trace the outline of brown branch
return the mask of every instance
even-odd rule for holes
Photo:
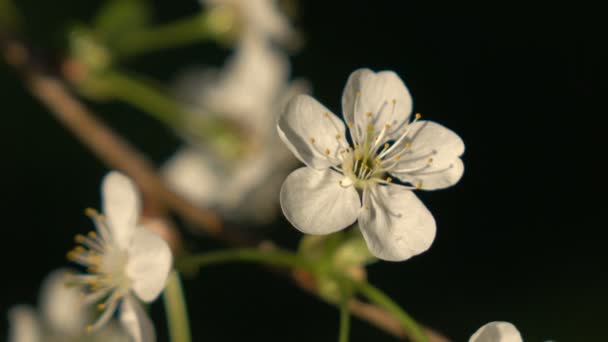
[[[69,129],[75,136],[109,166],[122,171],[129,175],[149,198],[156,198],[187,219],[198,225],[211,235],[219,236],[222,230],[220,219],[215,213],[195,206],[169,189],[161,179],[157,176],[151,163],[119,136],[114,133],[83,106],[66,88],[59,80],[36,73],[30,73],[26,82],[32,94],[47,106],[51,111],[56,119]]]
[[[17,41],[0,40],[6,60],[18,69],[22,71],[26,85],[31,94],[47,106],[56,119],[67,128],[100,159],[109,166],[124,172],[134,179],[146,197],[160,211],[164,204],[214,237],[234,245],[252,244],[240,239],[236,239],[223,230],[220,219],[215,213],[195,206],[169,189],[156,172],[154,166],[138,151],[104,124],[73,95],[62,81],[57,78],[46,75],[28,60],[29,56],[26,48]],[[404,339],[406,335],[398,320],[386,311],[376,306],[353,299],[350,304],[351,313],[363,320],[396,337]],[[297,286],[318,297],[314,283],[292,274],[291,278]],[[424,327],[430,342],[445,342],[450,341],[430,328]]]

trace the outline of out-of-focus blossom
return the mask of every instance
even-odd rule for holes
[[[120,321],[135,341],[155,342],[155,332],[152,323],[138,301],[152,302],[164,288],[172,263],[172,255],[169,247],[163,239],[144,226],[138,224],[141,208],[139,193],[130,179],[117,172],[111,172],[104,178],[102,186],[103,208],[106,216],[101,215],[90,209],[89,214],[96,223],[97,233],[91,232],[86,236],[78,235],[75,240],[82,245],[68,253],[69,259],[87,268],[87,274],[70,275],[69,282],[86,287],[88,291],[84,301],[91,303],[105,300],[96,306],[101,312],[95,323],[87,326],[87,331],[95,331],[103,327],[111,318],[120,305]]]
[[[252,34],[282,43],[286,43],[293,42],[297,36],[286,15],[280,10],[276,0],[201,0],[201,2],[215,12],[216,17],[214,26],[220,31],[233,31],[239,36],[248,35]]]
[[[102,329],[92,334],[86,334],[85,327],[88,319],[92,316],[91,307],[84,302],[83,293],[80,288],[66,285],[66,270],[61,269],[51,273],[44,281],[41,288],[39,312],[28,306],[20,305],[11,309],[8,314],[10,323],[9,342],[61,342],[72,342],[89,341],[93,342],[110,341],[130,341],[128,335],[115,324],[109,324]]]
[[[434,218],[412,191],[416,189],[434,190],[451,186],[461,178],[464,169],[460,157],[464,151],[464,144],[458,135],[437,123],[419,120],[419,114],[411,121],[412,100],[407,88],[394,72],[386,71],[375,73],[368,69],[360,69],[351,74],[343,93],[342,102],[344,117],[349,128],[350,141],[343,121],[310,96],[300,95],[292,100],[278,122],[278,133],[291,151],[307,166],[294,171],[286,179],[280,193],[281,206],[286,217],[297,229],[310,234],[329,234],[348,227],[357,220],[370,251],[378,258],[391,261],[405,260],[428,249],[434,240],[436,229]],[[405,183],[396,184],[391,177],[395,177]]]
[[[469,340],[469,342],[521,342],[523,341],[522,337],[520,333],[514,325],[508,322],[503,322],[497,321],[495,322],[491,322],[484,325],[473,334]]]
[[[191,144],[178,151],[165,165],[164,173],[169,183],[175,190],[201,206],[218,208],[228,218],[238,221],[252,221],[266,223],[276,216],[278,205],[278,196],[281,180],[293,167],[295,159],[280,141],[275,129],[276,119],[290,98],[305,91],[306,87],[302,82],[289,83],[289,65],[286,57],[258,36],[249,35],[239,45],[235,53],[222,70],[211,70],[187,73],[177,87],[178,94],[189,104],[189,111],[198,117],[184,118],[181,132]],[[239,155],[233,156],[227,151],[209,149],[190,137],[188,131],[200,117],[215,116],[240,126],[241,140],[236,142],[241,146]]]

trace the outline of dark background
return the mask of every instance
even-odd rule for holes
[[[370,280],[391,295],[418,320],[433,327],[457,341],[465,341],[480,325],[493,320],[512,321],[528,341],[597,341],[605,338],[607,276],[603,232],[607,225],[599,220],[605,201],[600,160],[604,159],[604,107],[593,105],[594,83],[600,79],[598,67],[607,57],[600,48],[606,39],[590,8],[507,6],[502,7],[407,3],[397,6],[397,1],[301,1],[298,24],[306,38],[305,48],[292,58],[294,76],[310,79],[316,98],[338,113],[341,95],[348,74],[358,67],[396,70],[411,90],[417,112],[458,132],[466,143],[465,174],[459,185],[444,191],[419,193],[438,221],[438,237],[429,251],[404,263],[378,263],[369,269]],[[0,67],[2,133],[0,137],[2,234],[0,252],[2,275],[1,313],[17,303],[36,303],[38,284],[50,270],[66,264],[65,253],[73,246],[72,236],[93,227],[83,213],[85,207],[99,207],[99,182],[108,169],[66,131],[23,89],[17,76],[3,63]],[[337,338],[338,312],[278,278],[251,265],[230,265],[206,269],[194,280],[186,282],[195,341],[331,341]],[[90,19],[100,1],[61,0],[49,2],[19,0],[34,42],[48,49],[62,46],[62,33],[70,24]],[[175,134],[151,118],[127,106],[112,104],[92,105],[103,119],[160,164],[180,144]],[[192,64],[219,64],[229,51],[210,42],[141,57],[127,66],[162,81],[170,81],[177,70]],[[156,2],[159,23],[197,11],[196,1]],[[355,319],[351,341],[393,341],[391,337]],[[300,235],[280,220],[272,235],[294,247]],[[152,307],[161,341],[167,339],[160,301]],[[204,247],[216,248],[222,245],[202,241]],[[6,321],[2,321],[0,332],[6,337]]]

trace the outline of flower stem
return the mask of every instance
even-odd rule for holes
[[[180,278],[177,271],[172,271],[169,276],[163,296],[171,342],[190,342],[191,338],[187,308]]]
[[[342,299],[340,303],[340,326],[338,342],[348,342],[349,338],[350,324],[350,320],[349,301],[350,297],[347,292],[344,286],[342,286]]]
[[[115,52],[118,58],[128,58],[147,53],[169,48],[173,48],[203,40],[210,38],[211,36],[206,27],[206,23],[205,16],[200,14],[194,16],[177,20],[167,24],[127,33],[120,40]]]
[[[314,275],[319,272],[314,264],[294,253],[286,251],[265,251],[254,248],[245,248],[243,249],[235,249],[212,252],[184,257],[177,264],[178,269],[188,270],[209,265],[231,262],[255,262],[269,265],[303,269]],[[405,332],[415,342],[428,342],[428,338],[414,319],[409,316],[400,306],[380,290],[365,281],[356,281],[336,273],[331,275],[343,284],[343,295],[349,294],[344,290],[350,288],[363,295],[370,301],[386,310],[399,320]],[[340,305],[340,342],[347,341],[349,325],[348,306],[349,295]]]
[[[203,267],[208,265],[232,262],[249,262],[260,263],[274,266],[278,266],[294,268],[300,268],[314,273],[314,268],[312,264],[308,263],[307,261],[293,253],[282,251],[265,251],[255,248],[244,248],[242,249],[235,249],[212,252],[185,257],[178,261],[177,266],[179,268],[190,270],[196,267]]]
[[[417,342],[428,342],[428,338],[424,333],[416,321],[410,316],[397,304],[389,297],[380,290],[367,282],[361,281],[363,282],[353,282],[353,285],[357,291],[366,297],[370,301],[382,307],[397,318],[412,341]]]
[[[182,111],[182,107],[169,97],[163,94],[163,92],[130,75],[115,70],[102,73],[99,79],[102,83],[103,92],[108,94],[113,97],[128,103],[152,115],[159,120],[167,124],[175,125]]]
[[[10,29],[12,30],[17,29],[21,22],[21,18],[15,5],[12,0],[0,0],[0,29]]]
[[[150,114],[158,120],[183,133],[198,143],[202,142],[210,144],[219,151],[228,157],[238,155],[241,151],[239,129],[233,122],[214,115],[205,115],[201,113],[193,113],[185,111],[181,105],[172,98],[164,94],[163,91],[134,76],[115,70],[111,70],[102,73],[92,81],[101,95],[109,96],[115,99],[123,101],[145,112]]]

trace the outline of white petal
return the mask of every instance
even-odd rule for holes
[[[33,309],[29,307],[20,305],[12,308],[8,311],[9,329],[9,333],[8,342],[38,342],[42,341],[42,333],[40,324]]]
[[[137,228],[131,244],[128,250],[128,260],[126,270],[128,276],[132,282],[132,289],[142,301],[149,302],[155,299],[161,292],[164,289],[167,278],[172,265],[172,255],[168,244],[158,235],[145,227],[141,226]]]
[[[156,338],[154,327],[150,319],[137,300],[132,296],[126,296],[121,305],[120,321],[129,334],[132,338],[134,342],[154,342]]]
[[[215,164],[214,160],[207,155],[201,150],[193,148],[183,148],[176,153],[163,167],[162,173],[170,186],[178,193],[186,197],[195,204],[208,207],[213,206],[221,195],[222,175],[221,168]]]
[[[243,14],[247,17],[249,28],[257,31],[255,35],[266,34],[272,38],[280,42],[287,42],[288,39],[292,37],[294,33],[289,23],[287,16],[280,12],[276,0],[249,0],[245,1],[238,1],[243,7]]]
[[[126,176],[116,171],[112,171],[105,176],[102,186],[103,210],[105,215],[114,240],[122,249],[126,248],[130,242],[141,210],[141,205],[138,191],[134,183]]]
[[[254,125],[263,119],[275,121],[276,117],[268,118],[276,113],[269,110],[277,95],[287,83],[289,70],[289,65],[286,57],[275,48],[262,36],[252,34],[248,34],[240,40],[235,53],[218,75],[217,80],[210,79],[200,91],[202,95],[201,104],[211,112],[224,114],[249,125]],[[260,114],[266,117],[253,117],[252,114]]]
[[[378,258],[389,261],[402,261],[427,250],[431,245],[436,235],[436,226],[433,216],[413,192],[396,185],[371,187],[364,192],[363,206],[359,220],[360,227],[369,249]]]
[[[346,147],[345,136],[345,127],[343,122],[320,103],[308,95],[297,95],[290,101],[285,112],[280,116],[277,127],[279,135],[291,151],[305,164],[316,169],[323,169],[338,164],[339,149]]]
[[[130,336],[121,324],[113,320],[109,322],[105,325],[98,331],[94,333],[91,340],[97,342],[107,341],[110,342],[133,342]]]
[[[245,157],[232,167],[230,180],[222,190],[222,202],[220,207],[231,220],[243,222],[248,221],[253,221],[257,223],[267,223],[276,217],[278,213],[280,188],[284,180],[293,168],[294,163],[299,163],[281,142],[275,142],[274,146],[262,149],[254,154]]]
[[[445,188],[453,185],[459,181],[464,171],[464,166],[459,157],[464,153],[465,146],[462,140],[456,133],[437,123],[429,121],[419,121],[412,124],[409,129],[407,142],[411,144],[408,153],[401,154],[401,162],[389,172],[403,181],[416,185],[420,184],[423,190],[432,190]],[[406,171],[400,172],[399,170],[415,169],[417,167],[425,167],[420,171]]]
[[[291,173],[285,181],[281,189],[280,196],[281,206],[286,217],[298,230],[308,234],[328,234],[345,228],[355,222],[360,210],[360,197],[353,186],[343,187],[339,183],[343,176],[332,170],[315,170],[306,166]]]
[[[424,190],[435,190],[449,187],[457,183],[461,178],[464,172],[464,164],[460,158],[456,158],[449,165],[441,167],[434,166],[418,172],[408,173],[396,173],[392,172],[392,174],[404,182],[407,182],[417,186]]]
[[[369,69],[358,69],[351,74],[343,91],[342,104],[345,120],[354,124],[361,132],[365,132],[369,123],[373,123],[376,135],[384,128],[386,124],[391,125],[392,129],[388,136],[393,138],[400,135],[399,133],[403,131],[412,111],[412,99],[408,89],[398,75],[391,71],[383,71],[376,73]],[[366,113],[371,113],[371,119]]]
[[[41,313],[47,323],[53,331],[68,336],[76,336],[84,332],[86,324],[91,320],[90,314],[85,305],[83,300],[84,296],[80,288],[66,285],[66,275],[67,269],[60,269],[51,273],[44,281],[42,286],[40,299]]]
[[[479,329],[473,334],[469,340],[469,342],[522,342],[523,340],[519,332],[514,325],[508,322],[491,322],[486,324]]]

